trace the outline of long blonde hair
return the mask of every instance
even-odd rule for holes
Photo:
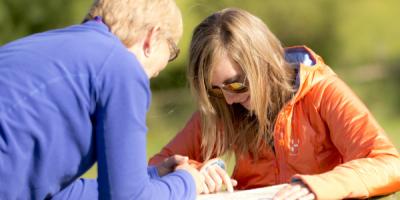
[[[273,129],[277,115],[286,102],[290,99],[293,92],[293,71],[285,60],[283,47],[280,42],[262,21],[253,15],[243,10],[232,8],[228,8],[213,14],[205,19],[195,28],[190,46],[189,68],[187,74],[191,89],[196,99],[201,116],[202,140],[202,155],[206,159],[226,153],[234,152],[238,155],[250,152],[257,159],[259,148],[273,145]],[[247,78],[251,99],[250,103],[252,110],[248,111],[240,105],[228,105],[224,99],[208,96],[207,89],[211,87],[211,73],[214,61],[224,53],[243,70]]]
[[[164,34],[173,39],[177,43],[182,34],[182,19],[180,11],[174,0],[95,0],[95,1],[84,20],[90,20],[97,16],[101,16],[105,24],[109,27],[110,31],[120,39],[126,47],[131,47],[136,41],[139,35],[144,34],[146,30],[156,25],[159,25]]]

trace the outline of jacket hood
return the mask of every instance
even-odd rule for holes
[[[290,47],[285,49],[285,57],[286,61],[293,65],[297,70],[297,74],[295,84],[295,88],[298,90],[290,103],[293,104],[300,100],[303,97],[318,83],[326,77],[336,74],[324,63],[323,59],[309,48],[305,46],[296,46]]]

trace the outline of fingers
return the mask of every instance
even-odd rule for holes
[[[309,194],[309,190],[307,188],[303,188],[300,186],[294,186],[291,190],[290,189],[291,193],[287,198],[289,200],[294,199],[292,200],[296,200],[306,196]]]
[[[210,179],[210,177],[206,176],[204,176],[206,175],[202,173],[203,177],[204,177],[204,181],[201,183],[203,183],[202,185],[202,189],[204,194],[212,193],[214,189],[212,189],[216,186],[212,184],[214,183],[208,179]]]
[[[282,189],[274,196],[273,200],[281,200],[286,199],[290,194],[291,196],[292,190],[291,192],[292,186],[290,185],[288,185],[286,186]]]
[[[237,180],[233,179],[231,179],[231,182],[234,187],[236,187],[238,183]]]
[[[301,183],[294,183],[286,186],[282,189],[275,195],[273,199],[275,200],[279,200],[283,199],[288,200],[311,200],[315,199],[315,195],[311,192],[307,186]]]
[[[202,179],[201,177],[202,188],[201,186],[202,192],[200,193],[209,194],[210,192],[210,186],[207,184],[209,184],[207,180],[207,178],[203,173],[201,173],[202,175]],[[209,180],[211,178],[209,177],[208,177]]]
[[[163,176],[171,172],[175,169],[176,166],[184,164],[188,162],[188,157],[179,155],[174,155],[164,159],[164,161],[156,166],[158,171],[159,176]]]
[[[309,194],[303,197],[299,198],[299,200],[312,200],[316,199],[315,195],[312,193]]]
[[[214,160],[207,163],[201,167],[200,171],[196,170],[198,172],[191,172],[192,175],[194,175],[199,192],[207,194],[210,193],[214,193],[222,190],[224,184],[228,192],[233,192],[233,187],[237,185],[237,181],[231,178],[224,169],[220,167],[218,160]],[[176,155],[170,157],[169,160],[163,161],[167,164],[176,163],[180,160],[183,160],[184,165],[177,165],[177,169],[185,169],[191,171],[196,168],[190,166],[190,162],[185,162],[185,158],[182,156]],[[198,173],[200,175],[195,175]],[[223,162],[223,166],[225,166]]]
[[[207,170],[203,170],[200,172],[204,175],[205,179],[206,185],[208,188],[208,192],[213,193],[218,192],[222,190],[223,185],[225,185],[228,192],[233,192],[233,187],[237,185],[237,181],[233,179],[230,178],[226,171],[221,168],[218,166],[212,166],[207,168]]]
[[[206,184],[205,180],[205,176],[201,173],[195,168],[187,163],[181,165],[179,165],[175,168],[178,170],[184,170],[191,174],[195,182],[197,194],[205,193],[205,194],[209,193],[208,187]]]
[[[180,165],[185,163],[189,160],[187,156],[175,155],[169,157],[165,160],[164,161],[164,165],[162,165],[166,168],[172,168],[176,166],[176,165]]]
[[[231,179],[228,174],[227,174],[225,170],[224,170],[218,166],[216,166],[215,169],[216,173],[222,178],[222,182],[226,185],[226,188],[228,192],[233,192],[233,185],[231,181]]]
[[[211,177],[215,184],[215,188],[214,192],[220,191],[221,190],[223,181],[222,178],[219,173],[216,172],[216,170],[217,166],[212,166],[214,167],[210,167],[207,171],[208,175]]]

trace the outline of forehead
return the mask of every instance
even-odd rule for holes
[[[216,85],[220,84],[231,78],[242,74],[243,73],[241,68],[240,68],[238,64],[231,59],[225,54],[220,55],[222,56],[217,56],[214,60],[212,67],[210,76],[211,80],[211,84]]]

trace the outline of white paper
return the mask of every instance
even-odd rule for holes
[[[287,184],[280,184],[282,185],[278,185],[266,187],[247,190],[243,190],[232,192],[234,193],[224,192],[213,194],[198,195],[196,200],[271,200],[276,193]]]

